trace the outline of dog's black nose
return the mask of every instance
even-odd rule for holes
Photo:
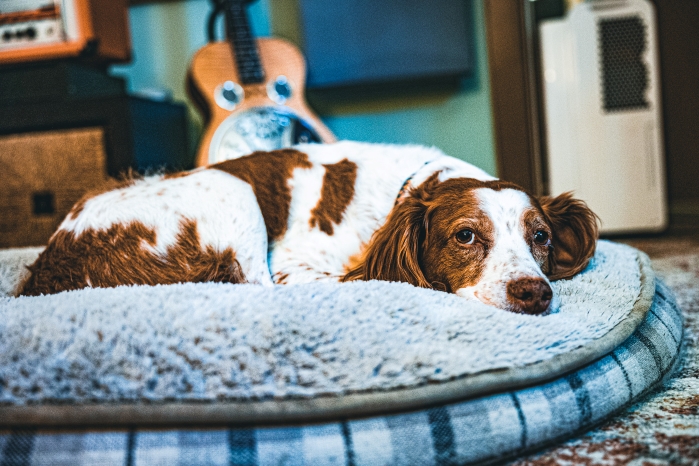
[[[522,278],[524,279],[513,280],[508,283],[507,288],[508,299],[513,306],[515,312],[531,314],[539,314],[547,310],[552,298],[552,290],[546,281],[542,278]]]

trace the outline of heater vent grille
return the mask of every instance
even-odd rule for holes
[[[606,112],[621,111],[631,109],[649,108],[649,104],[646,98],[649,76],[648,70],[643,58],[647,45],[647,37],[646,27],[641,17],[628,17],[600,20],[598,27],[598,35],[601,63],[603,98],[603,105]]]

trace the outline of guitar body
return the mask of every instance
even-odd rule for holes
[[[206,118],[206,126],[197,155],[196,166],[204,166],[243,155],[256,150],[273,150],[300,142],[332,142],[336,139],[331,132],[309,108],[304,97],[305,75],[306,71],[304,58],[295,46],[284,40],[276,38],[261,38],[256,40],[260,63],[264,71],[264,80],[259,83],[244,84],[239,74],[230,43],[224,41],[208,43],[193,56],[188,75],[188,89],[191,96]]]

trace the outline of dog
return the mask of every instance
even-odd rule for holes
[[[131,284],[164,284],[207,281],[256,284],[267,286],[325,281],[380,280],[401,282],[451,293],[517,313],[540,314],[549,308],[553,295],[549,281],[570,277],[583,270],[594,253],[598,231],[596,215],[581,201],[567,195],[536,198],[514,184],[498,180],[477,167],[428,147],[372,144],[344,141],[332,144],[309,144],[268,152],[260,152],[186,172],[135,178],[110,191],[86,196],[73,207],[34,264],[20,294],[32,296],[90,287],[112,287]]]

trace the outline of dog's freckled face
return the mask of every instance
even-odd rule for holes
[[[542,270],[547,261],[550,249],[550,228],[522,191],[512,189],[494,190],[490,188],[465,189],[462,196],[457,195],[459,182],[455,182],[454,193],[441,203],[449,208],[435,209],[425,243],[424,262],[428,281],[444,283],[449,290],[462,297],[474,297],[485,303],[517,312],[540,313],[548,308],[552,295],[549,282]]]
[[[434,176],[396,208],[367,251],[365,261],[347,276],[352,279],[375,278],[406,282],[449,292],[517,313],[538,314],[548,309],[553,297],[549,280],[569,277],[582,270],[594,252],[597,230],[596,216],[582,203],[565,194],[556,198],[544,198],[540,202],[511,183],[460,178],[440,182]],[[554,243],[560,247],[558,254]]]
[[[20,294],[37,295],[87,287],[111,287],[120,285],[212,281],[266,285],[306,283],[316,281],[382,280],[407,282],[416,286],[441,290],[518,313],[538,314],[547,310],[553,298],[549,280],[567,278],[582,270],[594,253],[597,230],[596,216],[581,202],[566,194],[553,198],[534,198],[515,185],[499,181],[474,166],[431,149],[413,146],[387,146],[345,142],[254,154],[207,168],[175,175],[149,177],[82,200],[65,219],[33,266]]]

